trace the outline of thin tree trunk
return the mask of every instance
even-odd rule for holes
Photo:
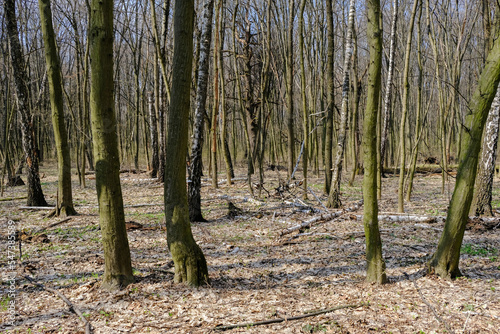
[[[304,199],[307,199],[308,189],[308,184],[307,180],[308,168],[309,132],[309,117],[307,108],[306,87],[306,78],[304,56],[304,11],[307,0],[301,0],[299,7],[299,15],[298,13],[299,21],[298,33],[299,41],[299,55],[300,59],[301,81],[302,112],[303,114],[303,155],[302,159],[303,173],[303,179]]]
[[[189,170],[188,195],[190,222],[201,221],[206,221],[203,217],[201,210],[201,195],[202,155],[204,123],[204,119],[206,111],[206,105],[208,81],[210,44],[211,44],[213,11],[214,7],[214,0],[206,0],[204,4],[199,60],[195,107],[195,115],[193,137]]]
[[[367,7],[368,24],[367,31],[370,60],[368,74],[367,103],[364,120],[364,134],[363,138],[364,158],[364,173],[363,188],[364,210],[363,222],[366,240],[367,274],[366,280],[369,282],[384,283],[387,281],[385,270],[385,263],[382,256],[382,246],[378,222],[377,179],[377,161],[376,157],[377,151],[376,143],[377,133],[377,124],[381,83],[382,32],[380,26],[380,0],[367,0]]]
[[[391,27],[390,45],[389,56],[389,63],[386,86],[386,92],[384,100],[384,107],[382,115],[382,122],[383,122],[381,139],[380,158],[380,169],[383,176],[384,174],[383,170],[386,152],[387,141],[389,121],[390,116],[391,112],[392,101],[393,83],[394,61],[394,57],[396,44],[396,34],[398,15],[398,8],[399,0],[393,0],[393,15]],[[414,4],[418,4],[418,0],[415,0]]]
[[[8,39],[10,51],[10,55],[16,90],[17,106],[20,119],[22,136],[23,148],[26,160],[28,189],[27,206],[47,206],[41,186],[39,174],[39,166],[40,152],[36,141],[34,124],[30,109],[28,86],[27,88],[28,79],[25,68],[25,62],[24,57],[19,39],[19,34],[17,24],[15,5],[15,0],[4,0],[4,9]]]
[[[211,176],[212,180],[212,187],[218,188],[218,170],[217,147],[218,140],[217,139],[217,127],[219,116],[220,101],[219,90],[219,71],[218,60],[219,54],[220,34],[219,30],[220,24],[220,15],[222,3],[222,0],[218,0],[218,2],[215,11],[215,29],[214,33],[215,39],[214,43],[213,64],[214,68],[213,87],[213,93],[214,97],[212,109],[211,122],[211,131],[210,129],[211,137],[211,160],[212,172]]]
[[[96,185],[99,207],[99,213],[105,262],[105,269],[102,287],[109,290],[116,290],[133,282],[130,252],[125,224],[122,195],[119,172],[118,145],[116,127],[116,118],[114,110],[113,55],[113,0],[92,0],[91,32],[93,32],[90,38],[91,74],[91,110],[94,151],[96,166]]]
[[[289,0],[289,12],[287,36],[286,49],[286,96],[287,116],[288,150],[287,165],[288,179],[291,178],[294,170],[295,162],[295,144],[294,121],[294,104],[293,95],[294,61],[293,55],[294,47],[293,49],[294,19],[295,16],[294,11],[294,0]]]
[[[352,42],[352,37],[354,28],[355,6],[355,0],[350,0],[349,9],[348,27],[345,44],[346,43],[343,73],[342,90],[342,100],[339,129],[337,140],[337,146],[332,174],[332,182],[328,199],[327,207],[334,208],[338,208],[341,206],[340,193],[340,187],[345,146],[348,116],[349,96],[350,85],[349,76],[353,51]]]
[[[164,194],[165,198],[165,217],[167,229],[167,238],[169,249],[171,253],[175,268],[175,275],[174,279],[176,283],[184,283],[194,286],[198,286],[208,283],[208,272],[206,260],[200,248],[196,243],[193,237],[189,217],[189,212],[186,188],[186,153],[187,149],[190,102],[190,96],[193,49],[194,0],[175,1],[174,20],[174,46],[171,101],[170,111],[168,115],[168,134],[166,150],[167,159],[165,170]]]
[[[50,0],[39,0],[40,19],[43,35],[46,62],[48,77],[52,115],[52,120],[57,154],[58,170],[58,202],[56,205],[56,215],[64,217],[77,214],[73,207],[71,177],[71,160],[65,121],[64,116],[61,68],[56,44],[54,31],[52,23],[52,13]]]
[[[156,108],[155,103],[154,92],[151,92],[148,96],[149,121],[152,151],[151,168],[151,177],[156,178],[157,176],[159,163],[158,146],[158,136],[157,125]]]
[[[325,132],[324,154],[325,176],[324,193],[329,195],[332,175],[332,160],[333,138],[333,132],[334,98],[335,94],[334,81],[334,36],[333,13],[333,0],[327,0],[326,3],[327,38],[327,63],[326,70],[327,92],[327,109]]]

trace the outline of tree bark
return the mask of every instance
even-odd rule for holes
[[[497,155],[497,148],[499,129],[500,113],[500,90],[497,89],[496,95],[492,103],[486,122],[486,127],[483,140],[478,174],[476,179],[476,183],[473,204],[471,212],[471,215],[478,216],[485,215],[490,216],[494,216],[491,203],[492,201],[492,194],[493,180]]]
[[[377,139],[377,132],[376,128],[377,124],[381,82],[382,32],[380,26],[380,0],[367,0],[367,12],[368,22],[367,33],[369,45],[369,55],[370,59],[368,71],[368,79],[367,98],[364,122],[364,134],[363,138],[364,158],[364,173],[363,188],[364,210],[363,222],[366,240],[367,274],[366,280],[369,282],[384,283],[387,281],[385,270],[385,263],[382,256],[382,246],[378,222],[377,177]]]
[[[453,278],[461,275],[459,268],[460,250],[472,200],[482,136],[483,131],[492,102],[495,96],[500,78],[500,40],[497,39],[486,60],[485,66],[481,73],[477,87],[469,104],[468,112],[463,125],[465,129],[462,141],[460,160],[454,191],[450,203],[448,213],[443,232],[439,241],[437,249],[428,265],[430,273],[434,273],[447,278]]]
[[[149,122],[151,141],[152,150],[151,169],[151,177],[156,179],[159,165],[158,144],[158,140],[157,121],[155,101],[153,92],[151,92],[148,97],[149,118]]]
[[[348,115],[349,97],[350,84],[349,77],[350,70],[353,51],[352,42],[352,37],[354,28],[355,6],[355,0],[350,0],[349,9],[348,28],[346,38],[346,45],[344,62],[342,88],[342,101],[339,127],[335,157],[332,174],[332,182],[328,199],[327,207],[332,208],[338,208],[341,206],[340,193],[340,187],[342,170],[342,166],[344,155],[346,136]]]
[[[27,85],[28,79],[25,67],[25,62],[24,57],[19,39],[19,34],[17,24],[15,5],[15,0],[4,0],[4,7],[7,32],[16,91],[17,106],[20,119],[21,127],[23,148],[26,160],[28,189],[27,206],[47,206],[41,186],[39,174],[39,149],[36,141],[34,124],[30,109],[29,94]]]
[[[91,111],[94,154],[96,165],[96,186],[99,205],[99,213],[105,262],[105,270],[102,285],[104,289],[115,290],[134,282],[131,265],[130,251],[126,231],[119,171],[119,157],[113,94],[114,90],[113,73],[113,0],[92,0],[91,5],[92,12],[90,29],[91,82],[90,105]]]
[[[326,3],[327,38],[327,64],[326,68],[327,94],[327,113],[326,117],[324,153],[325,176],[324,193],[329,195],[330,191],[332,172],[332,157],[333,135],[333,116],[335,90],[334,87],[334,33],[332,0],[327,0]]]
[[[64,114],[61,69],[52,21],[52,13],[50,0],[39,0],[40,20],[42,29],[45,51],[45,55],[48,77],[52,115],[52,120],[57,154],[58,170],[58,203],[56,203],[56,215],[64,217],[77,214],[73,206],[71,176],[71,160],[65,121]]]
[[[192,235],[190,222],[186,188],[186,156],[188,137],[188,119],[190,107],[190,96],[193,50],[193,42],[194,0],[175,1],[174,20],[174,46],[171,100],[171,105],[168,117],[168,124],[166,154],[168,158],[166,162],[164,190],[165,202],[165,217],[167,229],[167,241],[175,266],[175,282],[196,286],[208,283],[208,271],[205,258],[200,248],[196,243]]]
[[[204,119],[206,112],[206,105],[208,81],[209,63],[209,57],[212,32],[212,23],[214,4],[214,0],[206,0],[204,4],[200,50],[195,107],[195,115],[189,172],[188,191],[189,212],[190,222],[198,221],[205,222],[201,210],[201,195],[202,155],[204,123]]]
[[[295,144],[294,121],[294,115],[293,84],[294,72],[293,43],[294,11],[294,0],[289,0],[289,11],[288,26],[286,46],[286,94],[287,116],[288,150],[287,165],[288,179],[291,178],[294,170],[295,162]]]

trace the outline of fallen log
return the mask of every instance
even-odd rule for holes
[[[319,216],[314,217],[300,224],[290,228],[284,230],[280,233],[280,237],[286,234],[292,233],[292,232],[309,227],[318,222],[322,221],[327,222],[325,221],[330,221],[343,215],[347,213],[355,211],[359,209],[363,204],[363,200],[360,200],[351,207],[333,213],[327,214],[323,214]]]

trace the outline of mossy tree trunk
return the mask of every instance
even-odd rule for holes
[[[52,21],[52,14],[50,0],[39,0],[40,18],[43,36],[49,87],[52,117],[58,164],[58,202],[56,205],[56,214],[60,216],[76,215],[76,212],[73,207],[71,177],[71,160],[66,127],[64,116],[62,84],[61,71],[59,57],[57,49]]]
[[[171,99],[171,105],[168,120],[164,192],[165,200],[165,217],[167,228],[167,236],[168,244],[175,266],[175,282],[196,286],[205,284],[208,280],[208,271],[205,257],[193,237],[189,217],[186,186],[186,155],[188,139],[188,119],[190,108],[190,96],[193,50],[193,28],[194,0],[175,1],[174,34],[174,48]]]
[[[365,109],[363,142],[364,158],[364,173],[363,188],[364,210],[363,220],[366,239],[367,275],[366,279],[368,282],[385,283],[387,279],[385,271],[385,263],[382,256],[382,246],[378,223],[377,177],[377,127],[378,111],[381,86],[382,34],[380,26],[380,0],[367,0],[367,14],[368,20],[367,33],[369,45],[369,55],[370,59],[368,71],[368,80],[366,110]]]
[[[15,84],[18,113],[20,118],[23,148],[26,160],[28,191],[27,206],[47,206],[41,186],[39,174],[39,162],[40,156],[35,134],[35,130],[30,109],[29,94],[27,85],[28,79],[25,67],[25,62],[24,57],[19,39],[15,6],[15,0],[4,0],[4,8],[10,55],[12,65]]]
[[[119,173],[119,156],[113,93],[114,89],[113,74],[113,0],[92,0],[91,5],[92,14],[90,25],[91,88],[90,99],[91,118],[96,174],[96,185],[99,207],[99,213],[105,262],[105,269],[102,286],[105,290],[116,290],[134,281],[132,273],[130,253],[125,224],[122,194]]]
[[[477,87],[470,102],[464,124],[465,129],[462,141],[461,152],[456,182],[443,232],[439,241],[437,249],[428,265],[429,272],[437,274],[442,277],[453,278],[461,275],[459,267],[460,250],[472,201],[479,156],[481,147],[483,130],[500,80],[500,39],[497,39],[486,60],[485,66],[481,73]]]

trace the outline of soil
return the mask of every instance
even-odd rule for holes
[[[500,326],[500,226],[492,225],[466,230],[460,262],[464,276],[452,281],[425,275],[425,265],[435,250],[443,227],[442,220],[388,222],[381,221],[380,226],[389,283],[381,286],[365,283],[365,242],[361,220],[362,208],[327,222],[321,221],[309,228],[280,236],[281,232],[326,211],[311,192],[325,203],[322,174],[310,176],[308,199],[304,199],[303,187],[280,188],[279,180],[286,179],[286,171],[267,170],[260,197],[252,198],[244,178],[245,169],[237,169],[236,181],[230,187],[223,182],[217,190],[205,179],[202,189],[202,207],[206,223],[192,223],[193,235],[205,254],[209,268],[210,284],[199,289],[173,283],[173,265],[167,246],[163,220],[163,186],[147,174],[130,171],[121,174],[128,234],[136,282],[119,292],[111,293],[100,289],[100,279],[103,274],[103,260],[95,184],[92,175],[87,176],[87,188],[79,189],[77,175],[73,175],[74,202],[79,215],[58,224],[63,218],[46,218],[49,211],[20,209],[25,204],[26,186],[6,188],[4,196],[13,200],[0,202],[0,270],[4,273],[9,272],[7,247],[9,220],[14,222],[21,240],[22,258],[15,267],[17,293],[14,299],[16,309],[14,326],[7,327],[9,285],[3,274],[1,289],[0,329],[8,333],[84,333],[83,323],[60,297],[25,278],[29,276],[36,282],[61,293],[91,322],[94,333],[216,333],[215,326],[254,322],[283,318],[284,322],[255,326],[250,325],[226,331],[233,333],[497,333]],[[430,216],[444,216],[453,190],[453,176],[441,194],[441,176],[437,174],[419,174],[415,180],[412,201],[406,204],[407,213]],[[397,177],[389,174],[383,181],[383,196],[379,203],[381,215],[397,211]],[[41,168],[42,186],[48,202],[55,203],[57,179],[55,164],[46,164]],[[362,176],[358,176],[353,186],[342,183],[342,198],[345,209],[362,199],[361,186]],[[316,310],[333,308],[339,306],[352,306],[330,312],[297,320],[287,319]],[[499,206],[499,185],[496,179],[493,204]]]

